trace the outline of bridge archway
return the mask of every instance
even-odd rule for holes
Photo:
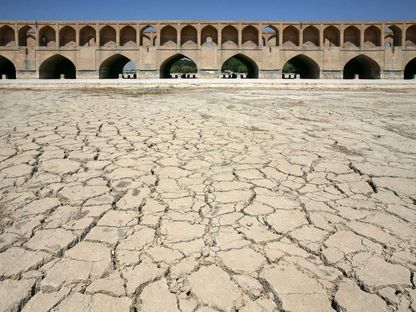
[[[230,25],[229,25],[222,29],[222,43],[220,43],[224,46],[238,46],[238,32],[236,28]]]
[[[408,62],[409,63],[405,66],[404,73],[404,79],[414,79],[414,78],[416,75],[416,58],[415,58]]]
[[[406,46],[412,46],[412,47],[416,46],[416,25],[413,25],[409,27],[408,28],[406,31]]]
[[[217,29],[210,25],[203,27],[201,34],[201,42],[202,46],[206,47],[210,47],[214,45],[218,45],[218,33]]]
[[[113,27],[106,25],[108,26],[104,26],[100,31],[100,46],[106,47],[115,46],[116,44],[116,31]]]
[[[381,42],[381,32],[379,28],[375,26],[371,26],[367,28],[364,33],[364,46],[367,47],[375,47],[380,46]]]
[[[402,32],[400,28],[395,25],[391,25],[384,30],[385,40],[385,44],[388,46],[392,47],[397,46],[401,46],[402,44]]]
[[[103,61],[100,66],[99,71],[99,79],[118,79],[120,74],[123,74],[123,70],[126,65],[132,61],[127,57],[123,55],[119,54],[115,54]]]
[[[65,57],[59,54],[57,54],[47,59],[40,65],[39,70],[39,79],[60,79],[63,74],[65,79],[76,79],[76,68],[72,61]]]
[[[221,72],[223,73],[227,70],[230,70],[228,64],[234,60],[236,60],[237,65],[238,64],[242,64],[245,68],[244,70],[247,76],[247,78],[251,79],[255,79],[259,77],[259,70],[257,65],[252,59],[247,56],[243,54],[237,54],[227,59],[223,64],[221,68]],[[237,79],[237,76],[232,77]],[[236,71],[231,69],[232,72]]]
[[[259,34],[258,29],[252,26],[246,26],[242,31],[242,45],[250,47],[251,46],[258,46],[259,36]]]
[[[318,64],[311,58],[305,55],[301,54],[294,57],[287,61],[283,67],[283,73],[293,73],[299,75],[301,79],[320,79],[320,69]]]
[[[329,26],[325,28],[324,33],[324,45],[328,47],[339,47],[340,45],[340,33],[339,29],[333,26]]]
[[[177,31],[174,27],[170,26],[167,26],[163,27],[160,33],[160,45],[163,46],[176,46],[177,44]]]
[[[39,45],[42,46],[46,46],[51,47],[56,45],[56,34],[55,30],[51,27],[50,26],[46,26],[42,28],[41,28],[39,32]]]
[[[185,78],[189,78],[194,76],[192,75],[196,75],[197,71],[197,66],[193,60],[186,56],[182,54],[175,54],[167,59],[161,64],[160,69],[160,78],[172,78],[171,74],[174,74],[171,69],[174,69],[174,65],[176,64],[181,65],[186,65],[187,69],[183,68],[182,72],[180,72],[174,73],[176,74],[185,75]],[[181,64],[179,63],[183,62],[186,64]],[[189,77],[186,76],[189,74]]]
[[[27,25],[19,29],[18,33],[19,41],[19,46],[28,46],[32,47],[36,46],[36,40],[35,36],[36,30],[33,28]]]
[[[343,71],[343,79],[354,79],[355,75],[359,75],[359,79],[380,79],[380,66],[376,61],[369,57],[365,55],[360,55],[355,57],[345,64]]]
[[[319,30],[314,26],[309,26],[303,30],[303,44],[307,46],[319,46],[320,44],[319,35],[320,37]]]
[[[347,47],[359,47],[360,45],[360,31],[357,27],[353,26],[348,26],[344,31],[344,42],[343,44]]]
[[[299,46],[299,31],[296,27],[292,26],[287,26],[283,31],[283,45],[287,47]]]
[[[7,25],[0,28],[0,46],[13,46],[16,44],[15,39],[15,33],[13,29],[9,26],[8,27]]]
[[[262,33],[262,38],[263,46],[268,47],[274,47],[279,45],[279,33],[277,29],[275,27],[271,26],[267,26],[263,28]]]
[[[69,26],[66,26],[62,28],[59,33],[60,41],[59,45],[62,47],[67,47],[76,46],[76,34],[75,29]]]
[[[144,47],[150,47],[155,45],[155,41],[157,40],[157,32],[156,28],[150,25],[146,25],[148,26],[143,27],[140,32],[140,45]]]
[[[197,46],[197,30],[192,26],[188,25],[181,29],[181,46],[184,47],[193,47]]]
[[[8,59],[2,56],[0,56],[0,79],[2,79],[4,74],[5,76],[6,74],[6,79],[16,79],[16,69],[13,63]]]
[[[80,33],[80,46],[95,46],[96,44],[96,30],[92,27],[88,25],[81,28]]]
[[[135,29],[131,26],[124,26],[120,31],[120,45],[123,46],[128,46],[135,45],[137,41],[137,33]]]

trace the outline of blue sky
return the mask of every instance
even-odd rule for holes
[[[0,19],[58,20],[132,20],[189,19],[234,20],[270,20],[293,21],[320,20],[373,20],[416,19],[416,0],[292,0],[262,0],[258,1],[252,0],[155,0],[74,0],[70,1],[60,0],[1,0]]]

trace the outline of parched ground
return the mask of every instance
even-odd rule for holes
[[[304,91],[202,89],[161,92],[110,90],[59,91],[1,90],[0,105],[0,311],[165,311],[170,312],[207,311],[416,311],[416,114],[415,91],[356,90],[352,91]]]

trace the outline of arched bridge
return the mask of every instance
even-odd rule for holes
[[[285,64],[290,63],[293,71],[301,78],[350,79],[354,78],[371,79],[412,79],[416,73],[416,21],[344,22],[294,22],[164,21],[77,22],[27,21],[0,21],[0,78],[45,79],[72,78],[118,78],[127,63],[135,63],[134,78],[169,78],[172,65],[177,61],[188,57],[197,67],[197,77],[210,78],[220,78],[223,64],[232,57],[246,65],[248,78],[282,78]]]

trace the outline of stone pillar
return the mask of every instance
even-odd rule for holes
[[[238,47],[241,48],[242,46],[242,26],[243,25],[239,24],[237,30],[238,30],[237,35],[238,33]]]
[[[101,40],[100,36],[101,38],[100,33],[101,28],[97,23],[96,28],[96,43],[97,47],[100,47],[101,45],[101,41],[100,38]]]
[[[342,47],[344,43],[344,25],[341,25],[340,28],[340,47]]]
[[[221,47],[222,45],[222,28],[221,24],[219,24],[217,29],[218,35],[218,46]]]
[[[406,28],[404,22],[401,26],[402,39],[402,43],[401,44],[403,48],[406,46]]]
[[[279,42],[278,44],[281,48],[283,44],[283,28],[281,23],[278,28],[278,38]]]
[[[197,44],[198,50],[201,46],[202,38],[201,39],[202,35],[201,30],[201,26],[202,25],[198,24],[197,31]]]
[[[177,46],[180,50],[181,46],[181,24],[178,23],[177,26]]]
[[[2,80],[6,80],[7,79],[7,75],[6,74],[2,74],[1,80],[2,78]]]
[[[137,46],[141,46],[141,28],[142,28],[138,23],[136,26],[136,40]],[[151,41],[153,41],[153,38],[150,38]]]
[[[56,43],[55,47],[59,47],[60,45],[60,29],[59,24],[56,24],[55,29],[55,37]]]
[[[258,33],[258,47],[261,48],[263,47],[263,39],[262,41],[263,33],[263,25],[261,24],[257,27]]]
[[[120,26],[118,23],[115,28],[116,34],[116,44],[119,48],[120,44]]]
[[[385,46],[385,33],[384,28],[385,30],[385,25],[384,23],[380,25],[381,29],[381,33],[380,44],[382,48],[383,46],[383,50]]]
[[[303,44],[303,28],[301,25],[301,28],[299,30],[299,46],[302,46]]]
[[[17,23],[16,22],[14,26],[15,34],[15,46],[17,47],[19,46],[19,42],[18,29]]]
[[[324,25],[322,24],[320,25],[319,36],[320,36],[319,39],[319,43],[320,47],[324,47]]]
[[[80,29],[79,24],[77,24],[75,30],[76,28],[76,46],[79,47],[80,45]]]
[[[364,46],[365,32],[364,25],[361,25],[360,30],[360,47],[362,48]]]

